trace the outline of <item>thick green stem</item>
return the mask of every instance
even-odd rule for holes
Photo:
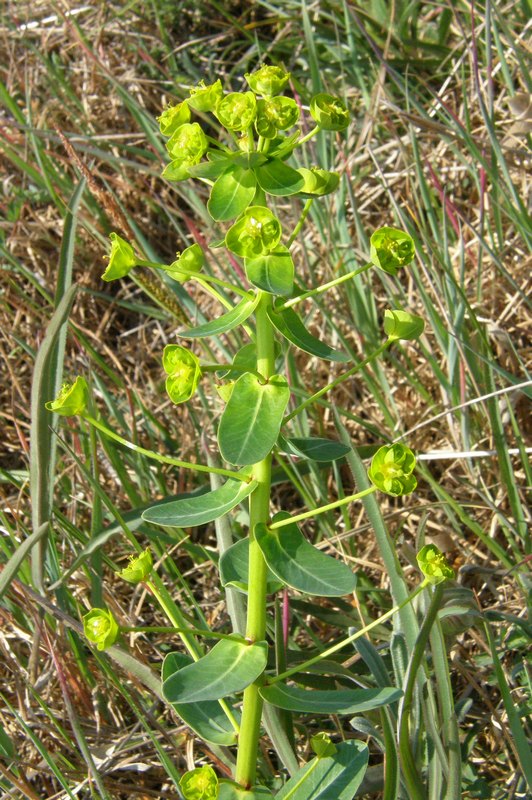
[[[267,523],[269,519],[270,486],[271,478],[271,453],[267,457],[253,466],[253,476],[258,484],[250,496],[249,575],[246,638],[253,642],[264,640],[266,631],[266,583],[267,567],[260,549],[254,535],[254,528],[259,523]],[[255,783],[263,701],[258,693],[263,681],[262,677],[246,688],[244,693],[235,780],[248,789]],[[274,372],[274,332],[267,313],[271,300],[271,296],[262,292],[256,312],[257,370],[267,380]]]

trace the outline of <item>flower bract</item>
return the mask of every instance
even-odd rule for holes
[[[192,275],[199,272],[205,262],[205,256],[199,244],[195,243],[188,247],[180,254],[178,254],[176,260],[164,269],[172,278],[182,283],[186,281]]]
[[[417,487],[417,481],[413,473],[416,462],[413,452],[407,447],[399,443],[381,447],[373,457],[368,473],[370,480],[379,490],[394,496],[399,496],[411,493]]]
[[[188,401],[196,390],[201,374],[199,359],[190,351],[180,345],[167,345],[163,352],[163,368],[167,374],[166,383],[166,390],[172,402],[178,404]]]
[[[187,102],[190,107],[198,111],[205,112],[214,112],[223,95],[222,81],[218,79],[215,83],[206,86],[204,82],[200,82],[197,86],[190,89],[190,97]]]
[[[281,238],[281,226],[279,220],[268,208],[261,206],[251,206],[244,213],[233,225],[226,234],[225,241],[227,248],[236,254],[246,258],[254,258],[268,253],[275,249]]]
[[[160,132],[165,136],[169,137],[182,125],[190,121],[191,114],[187,100],[172,106],[167,107],[157,119],[159,123]]]
[[[257,102],[257,113],[255,121],[255,127],[258,134],[266,138],[274,138],[278,130],[285,130],[295,125],[299,118],[300,112],[298,105],[292,98],[284,97],[275,97],[270,99],[262,99]]]
[[[137,259],[131,244],[114,232],[109,235],[111,243],[111,249],[108,258],[108,265],[101,278],[107,282],[126,276],[137,263]]]
[[[216,774],[210,765],[206,765],[186,772],[181,778],[179,783],[183,796],[186,800],[216,800],[218,793],[218,779]]]
[[[413,261],[415,254],[415,246],[412,237],[404,231],[390,227],[383,227],[374,232],[370,239],[370,258],[372,263],[384,271],[395,276],[400,268],[409,264]]]
[[[325,93],[320,93],[312,97],[310,104],[310,114],[321,129],[326,130],[340,131],[345,129],[349,124],[349,113],[347,108],[341,99]]]
[[[87,409],[89,401],[89,391],[87,381],[79,375],[72,384],[68,383],[64,383],[57,398],[51,401],[45,402],[46,409],[63,416],[83,416]]]
[[[216,115],[220,122],[227,130],[234,131],[245,131],[251,126],[255,118],[257,102],[253,92],[233,92],[226,95],[219,103],[216,109]]]
[[[455,578],[454,570],[451,568],[442,552],[433,543],[423,546],[416,556],[419,568],[428,582],[434,585],[442,582],[446,580],[451,580]]]
[[[309,169],[305,168],[300,168],[297,170],[302,176],[305,181],[300,193],[312,196],[323,196],[336,190],[339,183],[339,175],[340,174],[313,167]]]
[[[170,180],[182,180],[188,177],[188,167],[198,164],[208,147],[207,139],[199,123],[185,123],[175,130],[166,145],[168,151],[172,159],[163,172],[163,176]]]
[[[153,564],[152,556],[149,548],[146,548],[143,552],[138,555],[130,556],[128,565],[116,574],[128,583],[136,584],[145,581],[149,576],[152,570]]]
[[[259,95],[266,97],[271,97],[282,92],[289,80],[290,74],[280,67],[269,65],[265,65],[252,73],[246,73],[244,76],[252,91]]]
[[[111,612],[105,609],[94,608],[83,616],[83,622],[84,634],[89,641],[97,645],[97,649],[102,651],[114,644],[119,634],[119,627]]]
[[[389,339],[400,340],[415,340],[423,333],[425,326],[424,320],[420,317],[398,309],[393,310],[386,310],[384,314],[384,330]]]

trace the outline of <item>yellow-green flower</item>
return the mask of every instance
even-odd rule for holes
[[[277,66],[265,65],[252,73],[246,73],[244,76],[252,91],[262,96],[269,97],[280,94],[288,82],[291,74]]]
[[[72,384],[68,383],[64,383],[57,398],[51,401],[45,402],[46,409],[63,416],[83,416],[87,410],[89,401],[89,391],[87,381],[79,375]]]
[[[133,555],[129,557],[129,562],[127,566],[117,573],[119,577],[128,582],[134,584],[140,583],[146,580],[149,576],[153,567],[153,559],[149,548],[146,548],[143,552],[138,555]]]
[[[380,490],[393,496],[399,496],[411,493],[417,487],[417,481],[413,473],[416,462],[415,456],[411,450],[400,443],[381,447],[373,457],[368,473],[371,482]]]
[[[320,93],[312,97],[310,104],[310,114],[321,129],[325,130],[340,131],[345,129],[349,124],[349,112],[343,101],[339,98],[324,93]]]
[[[446,580],[451,580],[455,578],[454,570],[451,568],[442,552],[434,544],[428,544],[421,549],[416,556],[419,568],[428,582],[434,585],[442,582]]]
[[[168,151],[172,159],[171,163],[167,165],[162,174],[166,179],[178,181],[183,180],[189,176],[188,168],[198,163],[208,148],[208,141],[200,125],[196,122],[182,124],[173,133],[166,145]]]
[[[226,95],[219,103],[216,109],[216,115],[220,122],[227,130],[234,131],[246,131],[252,124],[255,118],[257,105],[255,95],[251,92],[234,92]]]
[[[401,230],[390,227],[382,227],[373,233],[370,239],[370,258],[372,263],[384,271],[395,276],[400,268],[409,264],[413,261],[415,254],[415,246],[412,237],[407,233]]]
[[[176,105],[167,107],[157,119],[159,123],[160,130],[163,135],[169,137],[182,125],[190,121],[191,115],[187,101],[182,101]]]
[[[174,262],[165,268],[165,271],[174,279],[183,284],[192,275],[199,272],[205,262],[205,256],[199,244],[195,243],[187,248],[180,254],[177,254]]]
[[[270,99],[262,99],[257,102],[257,113],[255,121],[255,127],[258,134],[266,138],[274,138],[278,130],[286,130],[296,124],[299,118],[300,112],[299,107],[293,98],[283,97],[275,97]]]
[[[163,368],[168,376],[166,380],[166,390],[172,402],[178,404],[188,401],[196,390],[201,374],[199,359],[191,352],[181,345],[167,345],[163,352]]]
[[[218,79],[214,84],[206,85],[202,80],[197,86],[190,89],[190,97],[188,101],[189,106],[197,111],[206,112],[214,112],[223,95],[222,81]]]
[[[83,616],[83,623],[84,633],[87,639],[92,643],[97,645],[97,649],[102,651],[111,646],[117,639],[120,631],[119,627],[111,612],[105,609],[94,608]]]
[[[106,269],[101,278],[107,282],[126,276],[137,263],[137,259],[134,252],[132,245],[114,232],[109,235],[111,242],[111,249],[108,258],[108,264]]]
[[[216,800],[219,791],[218,780],[215,771],[208,765],[186,772],[181,778],[179,784],[185,800]]]
[[[250,206],[227,232],[225,240],[227,248],[237,255],[247,258],[255,258],[273,251],[279,243],[282,231],[280,223],[276,216],[266,207],[260,206]]]

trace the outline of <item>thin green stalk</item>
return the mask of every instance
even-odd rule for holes
[[[317,124],[310,132],[297,141],[295,147],[297,147],[307,142],[308,141],[320,131],[320,128]]]
[[[305,202],[301,215],[288,240],[286,245],[288,248],[292,245],[299,233],[303,226],[312,206],[314,200],[313,196]]]
[[[259,523],[267,523],[269,516],[271,473],[271,452],[267,457],[253,466],[253,477],[259,483],[250,496],[249,569],[249,580],[246,637],[251,643],[264,640],[266,632],[266,583],[267,569],[265,561],[254,535],[255,526]],[[242,716],[235,776],[236,781],[248,789],[255,783],[263,702],[259,692],[262,682],[262,677],[246,688],[243,699]],[[271,296],[262,291],[256,313],[257,370],[267,379],[274,373],[275,366],[274,347],[274,330],[268,316],[268,309],[271,303]]]
[[[89,415],[84,414],[83,418],[88,422],[110,438],[131,450],[163,463],[170,464],[181,468],[194,470],[198,472],[215,473],[243,482],[249,482],[250,478],[242,475],[237,472],[221,468],[211,467],[191,463],[160,454],[156,452],[137,445],[121,436],[110,429],[102,423]]]
[[[360,499],[376,491],[378,487],[372,486],[365,490],[317,508],[311,510],[271,524],[268,526],[268,530],[271,531],[290,524],[296,523],[302,520],[315,517],[315,516],[345,505]]]
[[[372,262],[370,262],[359,268],[319,286],[312,290],[310,290],[288,300],[276,309],[278,312],[292,307],[298,303],[308,298],[316,296],[325,292],[332,288],[341,284],[361,274],[374,266]]]
[[[121,633],[139,633],[143,632],[160,633],[169,633],[188,634],[192,636],[200,636],[206,638],[219,639],[217,640],[225,639],[233,641],[243,641],[242,637],[234,634],[225,634],[204,629],[198,628],[167,626],[120,626]]]
[[[409,796],[413,800],[425,800],[426,796],[412,753],[410,739],[410,715],[413,703],[414,691],[416,684],[417,674],[425,654],[425,649],[443,597],[444,583],[440,583],[435,588],[430,605],[416,642],[408,667],[404,692],[401,704],[398,731],[399,729],[399,752],[403,773]]]
[[[372,361],[380,356],[392,343],[395,339],[389,338],[376,350],[345,373],[327,385],[323,387],[308,398],[289,414],[284,417],[282,425],[286,425],[285,424],[318,399],[352,376],[361,369],[368,365]]]

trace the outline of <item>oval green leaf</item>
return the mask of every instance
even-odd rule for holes
[[[231,586],[243,592],[248,592],[249,558],[249,537],[236,542],[221,555],[219,562],[220,579],[223,586]],[[267,588],[266,590],[268,594],[274,593],[280,590],[284,584],[276,578],[268,568],[267,573]]]
[[[204,740],[210,743],[226,746],[235,745],[237,738],[234,729],[218,702],[213,700],[194,704],[182,703],[171,703],[172,707],[184,722],[199,736]],[[163,661],[162,672],[162,680],[164,681],[181,668],[195,663],[187,654],[174,652],[167,655]]]
[[[232,309],[228,312],[220,317],[207,323],[185,331],[178,332],[177,335],[183,338],[203,338],[220,334],[231,330],[239,325],[247,319],[253,312],[257,305],[260,297],[258,296],[245,297]]]
[[[224,460],[233,465],[250,465],[262,460],[272,449],[278,437],[284,413],[290,397],[290,390],[284,376],[272,376],[267,383],[261,383],[255,375],[246,372],[235,382],[232,393],[221,419],[218,432],[218,440],[221,453]]]
[[[229,479],[226,483],[214,490],[200,495],[178,499],[149,508],[143,512],[142,517],[145,521],[168,527],[191,527],[205,524],[222,516],[241,502],[255,489],[257,481],[246,482]]]
[[[255,174],[260,187],[268,194],[276,196],[287,196],[295,194],[301,190],[304,185],[304,178],[298,171],[287,165],[277,157],[270,160],[265,164],[255,167]]]
[[[236,218],[246,209],[253,199],[256,190],[257,182],[252,170],[236,165],[218,177],[212,187],[207,207],[212,219],[219,221],[225,221]]]
[[[292,295],[294,279],[294,266],[292,258],[287,248],[281,244],[274,252],[252,259],[245,259],[245,265],[246,273],[249,281],[257,287],[272,294],[287,297]]]
[[[319,437],[307,438],[294,438],[286,439],[280,436],[279,441],[279,446],[287,453],[318,462],[328,462],[337,460],[343,457],[351,451],[351,447],[340,442]]]
[[[163,681],[162,688],[163,695],[168,702],[181,704],[197,703],[221,699],[235,692],[241,691],[258,678],[265,669],[267,661],[267,642],[260,642],[251,645],[241,641],[225,639],[219,642],[204,656],[197,661],[179,669],[171,674]]]
[[[363,779],[367,768],[369,753],[367,746],[362,742],[355,740],[350,740],[336,745],[336,752],[332,755],[320,759],[314,758],[293,775],[276,795],[276,800],[352,800]]]
[[[280,311],[270,308],[268,311],[268,315],[275,328],[287,339],[296,346],[306,352],[324,359],[339,362],[346,362],[350,360],[350,356],[338,350],[337,351],[308,332],[304,324],[296,312],[289,308]]]
[[[356,586],[357,578],[350,568],[342,562],[322,552],[308,542],[294,523],[270,531],[264,523],[259,523],[254,530],[255,536],[269,568],[280,580],[295,589],[306,594],[317,596],[339,597],[353,592]],[[289,519],[291,515],[286,512],[280,512],[273,517],[273,522]]]
[[[353,714],[365,712],[397,701],[403,694],[402,690],[390,687],[370,689],[361,689],[321,690],[307,689],[278,683],[273,685],[261,688],[260,693],[264,700],[277,707],[296,712],[323,714]]]

